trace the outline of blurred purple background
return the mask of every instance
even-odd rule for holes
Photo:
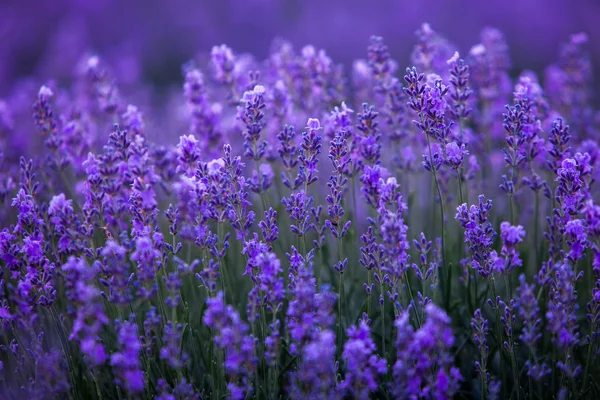
[[[365,57],[369,36],[375,34],[383,36],[401,67],[408,65],[410,49],[415,42],[414,31],[424,22],[459,46],[464,55],[479,39],[479,33],[485,25],[495,26],[504,32],[509,43],[515,69],[530,68],[538,71],[555,59],[559,46],[571,33],[588,32],[594,65],[600,64],[600,0],[512,0],[508,1],[452,0],[176,0],[169,1],[67,0],[3,1],[0,5],[0,97],[5,94],[16,78],[34,74],[41,79],[68,77],[85,51],[97,52],[114,66],[120,81],[145,80],[159,86],[181,82],[180,65],[195,55],[208,52],[213,44],[227,43],[237,52],[251,52],[260,59],[266,56],[273,38],[279,36],[289,39],[298,47],[308,43],[325,48],[334,61],[348,63],[353,59]]]

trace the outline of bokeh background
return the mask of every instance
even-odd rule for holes
[[[141,81],[160,87],[182,82],[180,65],[198,54],[207,53],[212,45],[226,43],[237,52],[252,52],[258,59],[266,56],[273,38],[279,36],[288,39],[296,46],[311,44],[325,49],[334,61],[349,64],[353,59],[364,57],[370,34],[383,35],[391,51],[402,67],[408,64],[410,51],[415,41],[414,32],[422,22],[429,22],[433,28],[453,41],[464,53],[479,40],[479,33],[485,25],[495,26],[504,32],[510,47],[515,71],[525,68],[539,71],[556,58],[559,44],[571,34],[583,31],[589,35],[591,55],[594,65],[600,65],[600,1],[594,0],[271,0],[1,0],[0,5],[0,97],[5,94],[18,78],[34,75],[40,78],[69,76],[83,53],[91,51],[98,53],[113,66],[121,83]]]

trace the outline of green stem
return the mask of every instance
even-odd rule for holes
[[[464,202],[463,198],[462,179],[461,173],[460,173],[458,168],[455,169],[457,175],[459,191],[459,197],[461,206]]]
[[[421,328],[421,324],[417,308],[416,307],[416,303],[415,303],[412,291],[410,282],[409,277],[407,272],[405,272],[405,278],[410,299],[413,304],[414,309],[417,323],[417,328]]]
[[[499,306],[497,303],[497,297],[495,285],[495,280],[493,276],[489,283],[491,287],[493,296],[493,300],[492,302],[494,305],[496,320],[496,332],[497,336],[496,340],[498,348],[498,352],[500,360],[499,365],[500,374],[501,378],[501,382],[505,382],[505,371],[503,367],[502,356],[503,349],[502,342],[502,337],[500,319],[500,315]],[[504,386],[500,389],[504,392]]]
[[[341,271],[339,274],[338,301],[338,335],[339,349],[341,350],[343,330],[342,306],[343,286],[343,274]]]
[[[514,223],[514,207],[513,194],[509,194],[509,202],[510,222],[512,226]]]
[[[367,314],[370,315],[371,310],[371,296],[369,293],[367,300]],[[367,284],[370,291],[371,288],[371,272],[368,268],[367,270]]]
[[[386,348],[385,341],[385,300],[381,305],[380,307],[381,311],[381,325],[382,331],[381,335],[382,339],[382,353],[383,357],[387,360]]]
[[[357,204],[355,186],[355,182],[354,173],[351,178],[351,190],[352,194],[353,210],[353,215],[356,219],[357,213]]]
[[[529,400],[533,399],[532,380],[530,374],[528,374],[528,382]],[[529,356],[529,360],[530,366],[533,362],[533,360],[531,354],[531,350]]]
[[[441,219],[441,226],[442,232],[441,236],[442,258],[442,264],[447,270],[446,274],[445,291],[445,303],[446,309],[450,309],[450,300],[451,280],[452,274],[450,266],[447,263],[447,259],[445,249],[445,231],[444,227],[445,223],[444,203],[437,175],[437,171],[433,161],[431,145],[431,141],[428,134],[426,135],[429,154],[429,159],[431,163],[431,170],[433,174],[437,191],[439,198],[440,203]]]
[[[538,233],[539,227],[539,191],[536,191],[535,197],[534,218],[534,250],[535,258],[534,262],[531,266],[537,266],[538,260],[540,260],[539,253],[539,240],[538,242],[539,235],[539,231]],[[532,275],[535,273],[533,269]]]

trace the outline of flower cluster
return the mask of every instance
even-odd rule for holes
[[[0,101],[0,238],[0,398],[251,399],[583,399],[599,397],[600,302],[600,177],[599,114],[593,102],[592,70],[586,34],[572,35],[542,77],[531,71],[512,71],[509,47],[500,31],[486,27],[474,46],[464,52],[426,23],[419,27],[410,61],[398,59],[380,36],[369,38],[364,59],[354,62],[351,76],[323,50],[277,39],[265,61],[221,45],[183,65],[179,84],[159,90],[141,81],[126,83],[107,57],[85,54],[73,74],[42,81],[37,75],[16,83]]]

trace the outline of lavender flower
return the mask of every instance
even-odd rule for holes
[[[177,172],[181,172],[191,178],[195,173],[200,156],[200,148],[195,136],[191,134],[187,136],[181,136],[178,148],[179,155],[178,160],[179,164],[177,168]]]
[[[45,62],[57,58],[42,54],[18,81],[1,79],[0,120],[0,243],[0,397],[38,399],[72,397],[148,397],[176,400],[210,397],[339,399],[350,398],[450,399],[455,397],[598,398],[596,357],[600,338],[600,208],[596,201],[600,176],[599,114],[595,108],[588,36],[573,34],[543,76],[512,68],[507,41],[497,29],[487,27],[463,60],[451,42],[424,23],[418,30],[409,67],[401,80],[391,46],[375,35],[369,41],[364,60],[356,60],[349,71],[323,50],[309,44],[298,49],[283,39],[275,40],[266,61],[219,46],[183,65],[181,86],[158,88],[139,73],[153,70],[142,64],[144,44],[131,40],[102,57],[85,53],[73,76]],[[90,45],[71,19],[50,42],[69,64],[64,39],[75,52]],[[277,8],[253,3],[252,14],[274,17]],[[0,20],[18,40],[18,31],[9,11]],[[448,221],[447,206],[456,203],[456,222]],[[527,266],[514,291],[514,270]],[[492,199],[509,194],[492,209]],[[474,310],[486,301],[491,308]]]
[[[418,68],[429,73],[435,73],[439,74],[445,70],[445,62],[450,58],[454,51],[446,39],[434,31],[428,23],[423,23],[419,29],[415,32],[418,42],[415,46],[411,55],[412,63]]]
[[[79,343],[82,351],[89,359],[93,365],[100,365],[106,361],[107,355],[104,347],[99,338],[100,331],[104,325],[108,324],[108,319],[104,313],[98,289],[91,284],[96,272],[88,266],[83,259],[78,259],[74,257],[70,257],[68,261],[61,267],[66,275],[68,297],[76,308],[74,321],[72,331],[69,337],[71,340],[76,339]]]
[[[185,72],[185,81],[183,87],[184,93],[190,113],[190,133],[202,138],[203,147],[208,149],[215,153],[220,147],[221,134],[218,124],[218,116],[220,112],[220,105],[217,103],[211,105],[205,90],[204,76],[198,68],[192,68]]]
[[[519,336],[520,340],[528,347],[533,357],[530,356],[529,360],[526,364],[528,371],[528,375],[533,379],[537,381],[541,380],[548,372],[548,367],[544,364],[539,364],[535,361],[538,357],[535,357],[537,344],[542,337],[540,330],[542,322],[539,315],[540,310],[534,292],[535,286],[527,284],[524,275],[519,276],[520,285],[517,290],[517,299],[516,304],[518,309],[518,313],[523,322],[523,328],[522,332]]]
[[[557,367],[561,369],[566,376],[573,377],[577,375],[581,369],[581,366],[577,365],[570,354],[571,349],[576,345],[579,340],[578,326],[575,314],[578,308],[577,301],[577,294],[575,288],[576,276],[571,266],[565,263],[556,265],[554,268],[553,278],[551,282],[548,306],[546,317],[548,321],[548,328],[552,334],[554,346],[566,355],[562,362],[557,360]]]
[[[453,56],[446,62],[450,67],[450,84],[451,82],[450,97],[452,100],[450,111],[453,118],[459,121],[460,127],[459,138],[462,142],[464,123],[470,117],[472,110],[470,101],[472,93],[470,86],[470,72],[469,67],[456,51]]]
[[[502,273],[509,273],[516,267],[522,267],[522,261],[519,256],[519,253],[517,249],[517,245],[522,242],[525,235],[525,231],[521,225],[515,226],[509,225],[511,224],[505,221],[500,224],[500,237],[503,243],[501,253],[500,255],[504,258],[504,264],[497,269],[497,272]]]
[[[383,38],[376,36],[372,36],[370,40],[370,44],[367,50],[368,52],[368,61],[371,73],[377,85],[375,89],[376,92],[381,92],[387,89],[387,86],[393,70],[393,63],[390,57],[388,47],[383,42]]]
[[[238,313],[230,306],[224,304],[223,293],[219,292],[216,297],[207,299],[207,310],[203,318],[203,322],[216,332],[215,343],[225,351],[225,360],[224,364],[225,372],[229,378],[228,389],[232,398],[240,400],[245,398],[246,394],[251,394],[253,389],[251,384],[251,380],[255,371],[257,362],[254,353],[255,341],[253,337],[247,335],[248,327],[241,321]]]
[[[315,339],[304,346],[298,370],[292,373],[290,377],[291,386],[289,392],[293,399],[303,399],[307,398],[316,399],[331,399],[335,398],[336,390],[335,384],[336,372],[334,361],[335,348],[335,336],[331,330],[324,330],[316,335]]]
[[[378,164],[379,160],[381,157],[381,145],[379,141],[381,134],[378,128],[378,124],[376,120],[379,114],[376,112],[374,107],[364,103],[363,106],[363,112],[357,115],[358,122],[357,129],[360,133],[360,137],[358,145],[359,149],[360,162],[364,165],[371,165]]]
[[[122,352],[114,353],[111,357],[111,365],[118,370],[119,379],[117,383],[124,386],[130,393],[139,393],[143,391],[145,386],[144,377],[139,359],[142,347],[138,340],[137,328],[135,324],[131,322],[123,322],[119,329],[119,342],[122,347]]]
[[[298,161],[300,165],[298,176],[304,184],[306,194],[308,186],[313,183],[316,182],[318,174],[317,165],[318,160],[317,156],[321,153],[321,136],[317,133],[321,129],[320,122],[316,119],[308,119],[306,130],[302,135],[302,139],[301,152],[298,156]]]
[[[496,268],[496,263],[497,255],[495,251],[491,250],[496,233],[488,219],[492,204],[491,200],[486,200],[484,196],[480,194],[478,205],[472,205],[469,209],[465,203],[457,207],[457,213],[455,217],[460,223],[465,230],[465,235],[464,242],[468,244],[471,257],[471,266],[484,278],[491,278]]]
[[[473,330],[473,339],[477,348],[481,360],[475,362],[475,368],[480,377],[482,385],[481,392],[482,390],[482,397],[486,393],[486,389],[490,383],[490,375],[487,369],[488,358],[489,354],[489,347],[487,346],[488,320],[483,317],[480,309],[476,309],[474,316],[471,321],[471,327]]]
[[[348,329],[348,341],[345,343],[342,357],[346,365],[346,374],[345,378],[339,385],[340,390],[357,399],[368,399],[372,393],[376,391],[378,386],[379,376],[387,372],[387,366],[385,360],[379,358],[375,353],[376,347],[370,336],[370,331],[369,327],[365,321],[361,321],[358,326],[353,326]]]
[[[245,128],[243,133],[244,137],[244,143],[245,155],[257,162],[262,158],[267,148],[267,141],[259,142],[261,132],[264,126],[264,114],[263,110],[266,106],[264,99],[265,88],[260,85],[256,85],[253,90],[245,92],[241,100],[241,104],[238,108],[238,119],[244,124]]]
[[[425,307],[426,321],[419,330],[413,331],[408,322],[408,313],[403,313],[396,321],[397,334],[396,347],[398,358],[393,368],[394,381],[391,389],[394,395],[401,398],[414,396],[424,398],[450,399],[455,394],[462,379],[459,370],[452,365],[452,358],[449,351],[454,342],[451,330],[448,325],[450,321],[447,315],[432,304]]]
[[[297,157],[299,150],[294,141],[295,139],[295,131],[293,126],[286,125],[283,130],[277,135],[280,145],[278,151],[284,167],[284,171],[281,172],[281,178],[284,185],[291,190],[296,190],[302,183],[302,177],[298,174],[294,180],[293,177],[295,174],[295,170],[299,163],[298,157]]]
[[[455,142],[449,142],[446,147],[446,155],[444,161],[445,164],[455,169],[462,167],[464,159],[469,153],[464,144],[459,145]]]
[[[342,239],[350,227],[351,221],[343,222],[345,211],[342,205],[344,192],[344,188],[348,181],[347,175],[348,167],[351,161],[349,157],[349,150],[347,146],[347,131],[338,131],[335,136],[330,145],[329,155],[333,168],[333,173],[327,184],[331,192],[326,198],[328,215],[331,219],[326,220],[325,224],[337,239]],[[340,230],[338,226],[343,223]]]

